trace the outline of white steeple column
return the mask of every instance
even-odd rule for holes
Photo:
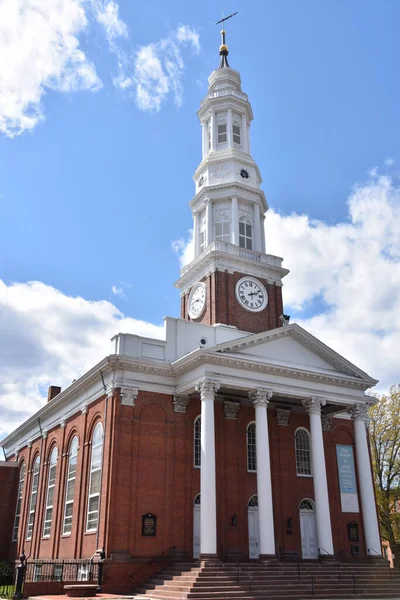
[[[250,153],[250,123],[249,125],[248,123],[246,132],[247,136],[247,147],[248,145],[247,151],[249,155]]]
[[[261,215],[261,252],[266,252],[265,230],[265,229],[265,214]]]
[[[193,215],[194,225],[193,224],[194,229],[194,233],[195,253],[195,257],[199,256],[200,252],[200,248],[199,227],[199,217],[198,213],[194,213]]]
[[[233,123],[232,114],[232,110],[230,107],[227,112],[227,137],[228,147],[232,147],[232,127]]]
[[[215,143],[216,135],[216,120],[215,111],[211,109],[210,114],[210,130],[211,146],[210,151],[214,151],[216,146],[216,141]]]
[[[376,508],[370,460],[367,441],[366,428],[368,421],[367,406],[356,406],[351,409],[350,413],[354,422],[356,457],[360,490],[365,539],[368,553],[371,556],[381,555],[381,543]]]
[[[321,407],[327,403],[323,398],[313,397],[303,401],[303,406],[308,410],[310,421],[311,446],[312,472],[313,476],[316,511],[317,530],[318,548],[321,556],[334,554],[328,492],[324,449],[321,418]]]
[[[247,119],[245,114],[242,114],[241,134],[242,138],[241,143],[242,141],[242,148],[244,152],[248,152],[248,136],[247,123]]]
[[[272,396],[272,392],[264,389],[258,389],[249,393],[249,396],[255,407],[256,429],[256,450],[257,472],[257,486],[260,542],[260,555],[275,555],[275,547],[272,490],[268,426],[267,409],[268,401]]]
[[[215,437],[214,414],[214,403],[215,395],[219,388],[219,384],[212,380],[204,379],[196,386],[196,391],[200,392],[201,404],[201,463],[200,492],[201,496],[200,513],[200,549],[201,555],[217,555],[216,507],[216,488],[215,465]]]
[[[212,214],[212,204],[209,198],[205,198],[205,206],[206,228],[206,244],[207,246],[211,244],[213,240]]]
[[[231,238],[232,244],[239,245],[239,228],[238,205],[238,199],[235,194],[231,199]]]
[[[253,245],[253,249],[257,251],[261,251],[261,220],[259,207],[257,203],[254,203],[253,208],[254,233]]]
[[[205,139],[206,133],[206,125],[203,123],[201,123],[202,133],[202,158],[204,159],[206,155],[206,137]]]

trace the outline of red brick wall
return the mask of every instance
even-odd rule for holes
[[[0,494],[1,498],[0,503],[0,560],[7,560],[13,558],[10,546],[14,524],[15,513],[17,497],[19,474],[17,463],[0,463]]]
[[[282,288],[277,285],[268,283],[265,279],[259,278],[267,290],[268,294],[268,304],[265,310],[258,313],[252,313],[243,308],[237,301],[235,291],[236,283],[245,275],[241,273],[232,273],[217,271],[202,280],[207,285],[207,294],[206,307],[200,318],[195,321],[210,325],[218,323],[234,326],[241,330],[256,333],[276,328],[281,325],[279,318],[283,313],[282,294]],[[188,303],[189,292],[181,298],[181,317],[191,321],[188,312]]]
[[[90,557],[98,547],[105,546],[107,557],[111,557],[128,579],[132,573],[132,557],[141,558],[156,556],[174,545],[180,552],[193,556],[193,500],[200,490],[200,470],[193,467],[193,422],[200,413],[200,400],[191,399],[187,413],[174,413],[171,396],[140,391],[134,407],[121,405],[118,389],[107,402],[102,397],[90,406],[86,414],[80,413],[67,420],[66,426],[49,431],[46,439],[36,440],[31,447],[21,450],[19,459],[28,465],[18,543],[10,547],[14,555],[23,549],[33,558],[71,558]],[[224,555],[248,557],[247,503],[250,497],[257,492],[257,473],[247,473],[246,427],[255,417],[253,406],[241,406],[236,420],[225,419],[223,401],[215,403],[217,523],[218,552]],[[299,505],[303,498],[314,498],[313,478],[296,476],[294,433],[299,426],[310,428],[307,414],[291,413],[289,427],[277,425],[275,408],[268,411],[273,491],[276,549],[301,553]],[[364,546],[361,515],[341,513],[335,444],[354,444],[352,421],[334,419],[332,432],[323,432],[335,552],[351,549],[346,535],[349,521],[358,521],[360,533],[360,546],[364,554]],[[104,461],[99,533],[85,533],[87,508],[88,475],[93,428],[100,419],[105,426]],[[61,537],[69,446],[73,435],[78,435],[79,446],[72,534]],[[52,529],[50,539],[43,539],[43,515],[47,484],[49,455],[55,443],[58,448],[57,471]],[[32,464],[38,452],[42,456],[35,527],[31,541],[25,541],[32,474]],[[3,521],[8,525],[7,540],[11,539],[17,484],[17,468],[0,468],[0,486],[7,486],[3,477],[14,476],[9,492],[9,500],[2,503]],[[157,536],[142,537],[142,515],[150,512],[157,516]],[[286,522],[292,518],[293,527],[290,531]],[[232,515],[237,516],[237,526],[232,524]]]

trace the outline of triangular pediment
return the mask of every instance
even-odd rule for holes
[[[273,365],[278,365],[290,368],[330,375],[334,375],[355,378],[374,385],[377,381],[295,323],[288,326],[257,334],[253,334],[239,339],[216,346],[212,351],[226,355],[234,355],[255,360]]]

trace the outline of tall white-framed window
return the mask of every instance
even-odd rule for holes
[[[246,249],[252,249],[252,225],[250,220],[247,216],[242,216],[239,220],[239,246]]]
[[[311,459],[310,436],[308,430],[304,428],[298,428],[295,433],[295,443],[296,465],[296,471],[297,475],[302,476],[312,476],[311,463]]]
[[[75,486],[77,465],[78,445],[78,440],[77,436],[74,436],[70,444],[68,459],[68,463],[66,485],[65,504],[62,534],[67,535],[71,533],[72,529],[73,506],[74,502]]]
[[[233,143],[239,145],[241,144],[241,127],[240,120],[238,117],[234,117],[233,121],[232,130],[232,135]]]
[[[229,218],[226,213],[222,213],[217,216],[215,224],[215,235],[214,239],[217,241],[230,242],[231,240],[231,223]]]
[[[201,468],[201,416],[199,415],[194,422],[194,468]]]
[[[102,471],[103,439],[103,425],[99,422],[95,427],[93,432],[92,441],[89,486],[87,514],[86,531],[97,531],[98,523],[100,500],[100,496]]]
[[[44,518],[43,533],[43,537],[50,537],[52,518],[53,513],[54,497],[55,484],[56,480],[56,476],[58,453],[57,448],[58,447],[54,446],[51,452],[50,456],[48,477],[48,481],[46,497],[46,502]]]
[[[211,149],[211,120],[208,120],[206,126],[207,135],[207,139],[208,151],[212,150]]]
[[[246,432],[247,452],[247,470],[250,472],[257,472],[256,451],[256,426],[254,421],[248,424]]]
[[[24,486],[26,472],[26,468],[25,463],[22,463],[19,470],[19,480],[17,500],[14,524],[12,541],[15,542],[18,540],[18,534],[20,518]]]
[[[206,224],[206,220],[205,216],[203,217],[202,217],[200,221],[199,238],[200,253],[202,253],[206,248],[207,243]]]
[[[227,124],[225,123],[219,123],[217,126],[217,138],[218,144],[225,143],[227,142]]]
[[[35,513],[37,501],[39,479],[40,465],[40,457],[41,456],[37,455],[34,461],[32,472],[32,482],[30,499],[28,520],[27,529],[27,540],[31,540],[32,536],[35,517]]]

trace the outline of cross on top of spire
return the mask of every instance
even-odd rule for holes
[[[226,32],[224,28],[224,22],[238,14],[238,11],[228,16],[223,18],[216,23],[216,25],[222,23],[221,38],[221,43],[219,53],[221,57],[219,68],[229,68],[229,65],[227,57],[229,53],[228,47],[226,44]]]

